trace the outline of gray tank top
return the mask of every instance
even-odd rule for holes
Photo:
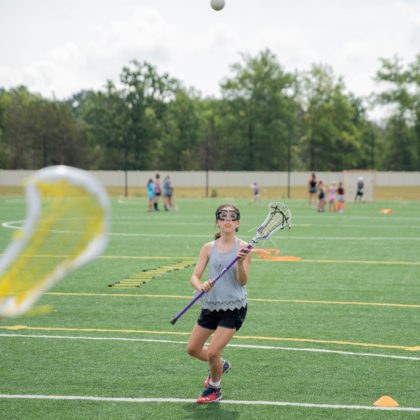
[[[205,293],[199,301],[203,308],[214,311],[239,309],[246,306],[247,302],[247,298],[246,287],[239,284],[237,280],[237,264],[235,263],[216,283],[208,293]],[[234,247],[226,253],[220,253],[216,248],[217,240],[215,241],[210,254],[209,261],[209,279],[214,279],[236,256],[241,241],[238,239]]]

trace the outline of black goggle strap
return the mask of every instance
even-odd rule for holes
[[[240,220],[240,212],[237,210],[227,210],[221,209],[223,210],[218,210],[216,213],[216,219],[219,220],[224,221],[226,217],[230,217],[232,221],[236,221]]]

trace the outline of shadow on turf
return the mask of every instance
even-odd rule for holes
[[[210,418],[225,419],[235,419],[239,418],[239,413],[235,411],[228,410],[223,406],[219,403],[205,404],[186,404],[182,408],[190,414],[188,418],[200,420],[206,415]]]

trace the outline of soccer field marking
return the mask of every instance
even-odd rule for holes
[[[372,264],[395,265],[413,265],[415,266],[420,265],[420,262],[402,261],[379,261],[357,260],[347,260],[313,259],[301,259],[300,262],[309,263],[339,263],[362,264]],[[271,260],[266,260],[269,261]]]
[[[382,215],[376,215],[356,216],[346,215],[344,218],[343,215],[325,215],[329,219],[336,219],[341,221],[350,219],[363,220],[379,220],[383,221],[392,219],[393,222],[398,221],[420,221],[420,217],[404,216],[398,216],[392,215],[391,217]],[[300,214],[295,214],[293,219],[314,219],[318,221],[320,220],[320,215],[315,215],[311,216]]]
[[[289,234],[283,236],[282,239],[297,240],[317,240],[324,241],[322,240],[357,241],[420,241],[420,237],[383,237],[361,236],[357,237],[351,236],[342,236],[338,237],[334,236],[298,236]],[[208,238],[212,235],[206,234],[179,234],[147,233],[134,233],[110,232],[109,236],[132,237],[150,237],[173,238]],[[11,229],[22,229],[22,226],[13,226],[17,223],[22,223],[25,221],[11,221],[2,223],[3,227]],[[62,233],[66,233],[69,231],[55,230],[51,232]],[[244,236],[243,239],[251,239],[251,236]],[[82,234],[83,232],[74,232],[74,234]]]
[[[287,234],[283,236],[282,239],[297,240],[317,240],[321,241],[325,240],[342,241],[409,241],[420,241],[420,237],[383,237],[361,236],[357,237],[351,236],[299,236]],[[148,233],[122,233],[112,232],[108,235],[112,236],[133,237],[152,237],[175,238],[211,238],[211,235],[207,234],[170,234]],[[241,237],[245,240],[251,239],[251,236],[247,236]]]
[[[180,398],[144,398],[122,397],[109,397],[87,396],[63,395],[44,395],[22,394],[0,394],[0,399],[30,399],[53,400],[64,400],[114,402],[131,403],[196,403],[196,399]],[[420,408],[412,407],[390,407],[368,406],[356,405],[334,404],[326,404],[304,403],[277,401],[269,401],[223,400],[218,403],[221,404],[244,405],[286,406],[309,408],[334,409],[363,410],[386,411],[397,411],[420,412]]]
[[[334,344],[350,346],[354,346],[395,349],[410,351],[420,351],[420,346],[411,346],[393,345],[370,343],[363,343],[332,340],[325,340],[306,338],[278,337],[258,336],[248,336],[234,335],[233,339],[242,340],[277,341],[304,342],[328,344]],[[15,330],[27,330],[50,331],[61,331],[84,332],[99,332],[116,333],[141,334],[164,335],[176,335],[189,336],[192,332],[167,331],[145,330],[117,329],[80,328],[60,327],[40,327],[21,325],[14,325],[10,326],[0,326],[0,329]]]
[[[291,260],[287,261],[283,260],[262,259],[254,258],[253,262],[279,262],[285,263],[289,262],[294,263],[300,262],[307,263],[333,263],[344,264],[348,263],[353,264],[363,264],[406,265],[412,265],[416,266],[420,265],[420,262],[414,261],[388,261],[352,260],[343,260],[321,259],[306,259],[302,258],[299,260]],[[196,262],[198,258],[189,256],[119,256],[103,255],[96,258],[101,259],[120,259],[143,260],[167,260],[182,259]],[[33,257],[44,258],[62,258],[68,255],[57,255],[40,254]],[[0,254],[1,257],[4,254]]]
[[[275,337],[247,336],[241,336],[237,335],[233,338],[242,339],[270,340],[277,341],[282,341],[305,342],[314,343],[333,344],[353,346],[383,348],[400,349],[410,351],[416,351],[420,350],[420,346],[413,346],[389,345],[370,343],[351,342],[343,341],[329,340],[325,340],[305,338],[297,338]]]
[[[367,226],[364,224],[344,224],[334,225],[330,223],[293,223],[293,227],[305,227],[303,228],[312,227],[310,228],[323,227],[329,228],[336,227],[353,229],[357,228],[370,229],[400,229],[398,230],[405,229],[409,230],[416,229],[420,229],[420,226],[404,225],[400,225],[378,224]]]
[[[377,306],[391,307],[420,308],[420,305],[412,304],[383,303],[369,302],[356,302],[334,301],[303,300],[291,299],[274,299],[252,298],[247,298],[248,301],[280,303],[303,303],[322,304],[345,305]],[[48,292],[44,295],[69,296],[93,296],[116,297],[135,297],[158,298],[187,299],[191,299],[191,296],[146,294],[131,294],[97,293],[64,292]]]
[[[314,348],[299,348],[272,346],[260,345],[238,344],[227,344],[227,347],[238,348],[246,348],[260,350],[271,350],[294,351],[337,354],[349,356],[372,357],[386,358],[406,360],[420,361],[420,357],[404,356],[370,353],[362,353]],[[156,339],[126,338],[127,337],[100,337],[78,336],[67,336],[45,335],[21,334],[0,334],[0,337],[34,338],[55,339],[86,340],[109,341],[119,341],[136,342],[157,343],[180,344],[186,345],[188,341],[180,341]]]
[[[402,261],[382,261],[360,260],[343,260],[321,259],[305,259],[303,258],[299,260],[287,261],[281,261],[282,263],[286,262],[290,262],[294,263],[298,262],[317,263],[339,263],[362,264],[374,264],[397,265],[420,265],[420,262]],[[182,259],[193,260],[197,261],[196,257],[180,256],[176,257],[162,256],[109,256],[103,255],[97,258],[106,259],[132,259],[137,260],[160,259],[164,260],[169,259]],[[269,261],[272,262],[277,260],[263,259],[258,259],[256,258],[251,261],[256,262],[265,262]]]
[[[212,219],[206,220],[202,220],[201,222],[181,221],[174,219],[165,219],[165,226],[202,226],[206,228],[213,220]],[[141,226],[145,225],[150,227],[150,220],[145,219],[141,220],[138,218],[134,218],[130,220],[126,220],[121,218],[114,218],[112,222],[112,226],[121,225],[133,226],[134,225]],[[404,225],[376,224],[368,227],[371,229],[408,229],[406,230],[420,229],[420,226]],[[335,226],[330,223],[293,223],[293,227],[301,227],[305,228],[310,227],[325,227],[330,228]],[[366,225],[362,224],[340,224],[339,227],[352,229],[357,228],[366,228]],[[4,223],[10,223],[9,221]]]

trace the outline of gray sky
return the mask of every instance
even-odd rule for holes
[[[390,58],[396,54],[403,58],[405,64],[412,62],[420,51],[420,0],[226,0],[226,7],[220,12],[213,11],[207,0],[0,0],[0,86],[8,89],[24,83],[31,92],[39,92],[45,97],[63,99],[82,89],[101,89],[108,79],[118,83],[122,67],[133,59],[146,60],[156,66],[159,73],[165,72],[207,95],[220,96],[219,83],[224,78],[232,75],[230,66],[240,60],[239,51],[255,55],[266,47],[272,51],[285,71],[308,70],[313,62],[331,65],[336,76],[342,76],[348,90],[359,96],[367,96],[376,88],[372,79],[380,65],[378,57]]]

